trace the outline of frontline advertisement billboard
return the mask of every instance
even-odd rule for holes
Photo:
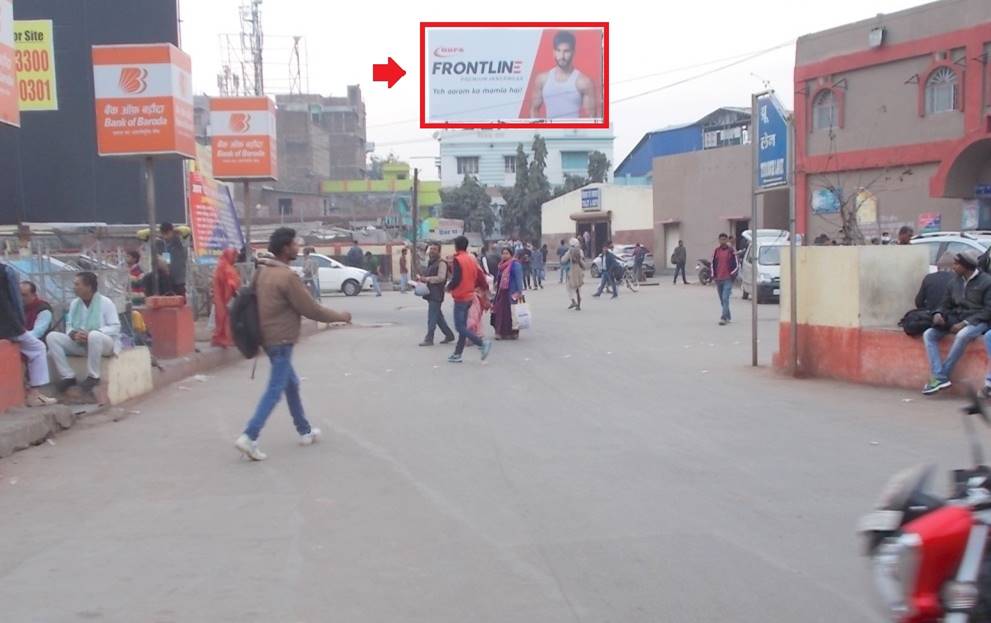
[[[277,180],[276,131],[275,106],[271,99],[264,97],[234,97],[230,98],[211,98],[209,105],[213,176],[218,179],[244,179]]]
[[[148,44],[144,45],[112,45],[92,47],[98,152],[102,156],[172,155],[195,159],[195,149],[191,79],[191,63],[189,55],[170,44]]]
[[[0,0],[0,122],[14,126],[20,127],[20,120],[16,82],[14,34],[13,4],[11,0]]]
[[[421,23],[421,128],[469,128],[530,127],[607,128],[609,123],[608,106],[608,22],[560,23]]]

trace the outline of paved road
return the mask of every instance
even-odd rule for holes
[[[132,407],[139,411],[118,422],[89,424],[0,463],[0,620],[13,622],[454,622],[877,622],[853,527],[893,471],[921,461],[939,461],[943,470],[961,462],[965,449],[953,400],[925,401],[911,393],[780,378],[766,368],[749,368],[749,321],[745,303],[734,300],[739,323],[719,328],[715,291],[703,287],[675,288],[666,283],[614,301],[590,299],[581,313],[566,311],[565,293],[556,285],[530,296],[537,327],[517,343],[498,343],[485,366],[472,351],[460,367],[445,363],[449,350],[419,348],[426,305],[408,294],[333,300],[370,326],[323,332],[299,346],[296,359],[310,416],[327,433],[324,444],[300,449],[283,405],[261,437],[270,460],[255,464],[240,460],[232,445],[262,389],[267,363],[252,382],[248,362],[225,370],[203,382],[187,381]],[[774,349],[776,306],[762,306],[763,362]]]

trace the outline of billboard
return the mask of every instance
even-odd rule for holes
[[[16,127],[20,127],[20,119],[16,86],[13,5],[12,0],[0,0],[0,123],[5,123]]]
[[[212,162],[213,176],[218,179],[242,179],[277,180],[277,152],[275,106],[271,99],[264,97],[232,97],[228,98],[211,98],[209,104]]]
[[[243,235],[233,200],[227,186],[217,183],[212,177],[192,170],[189,174],[189,200],[190,222],[192,233],[194,254],[199,257],[218,256],[226,249],[232,247],[240,250],[244,245]]]
[[[173,155],[195,159],[195,149],[190,57],[172,44],[148,44],[144,45],[96,45],[92,47],[98,153],[103,156]]]
[[[421,128],[518,128],[523,127],[608,128],[608,22],[559,22],[481,23],[430,22],[421,24]]]
[[[14,26],[15,52],[15,62],[19,107],[20,111],[53,111],[58,110],[55,61],[52,20],[16,20]]]

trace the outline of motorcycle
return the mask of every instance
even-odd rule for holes
[[[950,497],[943,499],[927,491],[935,466],[922,466],[903,471],[891,479],[883,491],[875,511],[861,519],[859,530],[866,540],[866,554],[870,557],[873,580],[890,620],[899,623],[991,623],[991,558],[988,554],[988,539],[991,528],[991,468],[984,464],[983,451],[973,423],[974,416],[990,427],[991,422],[975,391],[970,390],[970,404],[964,410],[964,425],[971,448],[974,467],[954,470],[951,478],[952,489]]]
[[[703,285],[707,285],[712,282],[712,270],[711,261],[704,259],[699,259],[696,266],[697,275],[699,283]]]

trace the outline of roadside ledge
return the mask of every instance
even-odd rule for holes
[[[70,428],[81,416],[98,411],[103,407],[96,405],[54,405],[50,407],[21,408],[9,409],[3,412],[3,416],[0,420],[0,459],[8,457],[16,452],[42,443],[48,438],[58,432]]]

